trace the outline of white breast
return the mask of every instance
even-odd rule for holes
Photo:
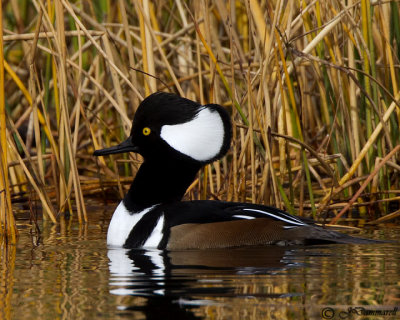
[[[163,237],[164,217],[164,215],[161,215],[153,231],[144,244],[143,247],[148,248],[157,248],[161,241]]]
[[[194,119],[185,123],[174,125],[162,125],[160,137],[165,141],[174,149],[198,161],[206,161],[215,157],[221,150],[224,140],[224,126],[221,117],[217,111],[214,111],[204,107],[194,118]]]
[[[155,206],[150,207],[140,212],[131,214],[126,208],[122,200],[115,211],[113,215],[108,229],[107,238],[107,244],[110,246],[122,247],[126,241],[130,233],[133,228],[140,220],[145,214],[155,207]]]

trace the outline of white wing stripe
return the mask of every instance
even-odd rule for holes
[[[249,211],[251,211],[261,213],[267,215],[276,219],[278,219],[291,224],[298,225],[306,225],[306,224],[295,218],[291,216],[286,219],[282,217],[269,212],[255,209],[246,208],[242,210]],[[292,219],[294,220],[289,220],[289,218]]]
[[[255,217],[244,215],[234,215],[231,217],[245,219],[251,220],[256,218]]]

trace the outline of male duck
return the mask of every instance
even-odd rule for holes
[[[193,101],[168,93],[158,92],[147,97],[140,105],[135,114],[130,135],[127,140],[116,146],[94,151],[95,156],[127,152],[135,152],[141,154],[144,159],[128,192],[114,212],[108,231],[107,240],[108,245],[128,248],[153,247],[160,249],[200,249],[272,244],[355,243],[374,243],[374,240],[356,238],[318,226],[310,220],[294,216],[276,208],[257,204],[216,201],[180,201],[189,185],[193,182],[197,173],[202,166],[222,157],[229,149],[231,138],[231,126],[230,117],[223,107],[215,104],[201,105]]]

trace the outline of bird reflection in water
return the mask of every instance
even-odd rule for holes
[[[247,290],[255,286],[247,286],[246,290],[242,290],[248,281],[254,282],[254,277],[282,272],[288,268],[299,266],[291,260],[291,251],[296,250],[277,246],[264,246],[241,248],[205,250],[184,250],[178,251],[112,248],[108,249],[111,294],[123,296],[138,296],[146,298],[146,304],[125,306],[120,309],[145,313],[148,319],[156,318],[163,314],[163,318],[169,314],[174,319],[182,318],[193,319],[198,318],[192,310],[202,306],[218,305],[222,303],[219,297],[267,297],[271,298],[283,296],[279,294],[260,293],[260,289],[253,292]]]

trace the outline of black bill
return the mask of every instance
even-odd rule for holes
[[[122,153],[129,152],[137,152],[139,151],[138,147],[133,144],[130,138],[128,138],[128,139],[119,144],[119,145],[99,150],[95,150],[93,154],[95,156],[102,156],[112,154]]]

